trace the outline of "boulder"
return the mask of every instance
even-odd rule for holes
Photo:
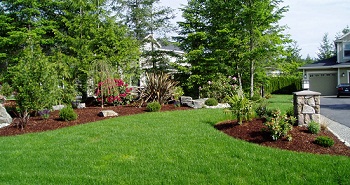
[[[11,124],[13,120],[11,116],[8,113],[5,108],[1,103],[0,105],[0,127],[2,127],[7,126]]]
[[[55,111],[56,110],[60,110],[64,108],[66,106],[62,105],[56,105],[51,108]]]
[[[114,117],[118,116],[118,113],[117,113],[112,110],[104,110],[100,112],[99,111],[98,116],[103,117]]]

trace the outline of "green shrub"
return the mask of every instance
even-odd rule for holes
[[[282,137],[287,137],[289,141],[292,139],[291,135],[287,134],[292,130],[293,127],[290,120],[290,119],[294,117],[288,117],[285,115],[281,115],[281,113],[277,108],[275,111],[271,111],[271,117],[268,117],[266,122],[264,123],[267,127],[271,135],[273,140],[277,140]]]
[[[217,106],[218,105],[218,101],[214,98],[210,98],[205,101],[205,105],[210,106]]]
[[[319,133],[321,129],[321,125],[318,123],[314,121],[311,121],[308,125],[308,131],[312,133],[313,134],[317,134]]]
[[[294,107],[292,107],[294,106],[290,107],[286,110],[286,114],[289,118],[290,117],[294,116]]]
[[[13,89],[9,84],[5,82],[6,83],[3,83],[0,87],[0,95],[6,96],[8,98],[12,95],[13,91]]]
[[[148,103],[146,108],[148,112],[156,112],[160,111],[161,107],[160,103],[158,102],[151,102],[153,103]]]
[[[267,112],[269,111],[267,107],[267,103],[266,99],[262,98],[264,99],[259,100],[255,105],[255,113],[261,118],[266,118],[267,116]]]
[[[254,117],[253,102],[243,96],[242,96],[235,95],[231,97],[227,97],[228,103],[230,106],[229,112],[230,112],[237,116],[237,118],[240,125],[241,123],[242,125],[243,121],[250,120]]]
[[[176,86],[174,92],[173,97],[174,95],[174,100],[179,100],[179,99],[184,93],[183,88],[179,86]]]
[[[238,81],[237,77],[227,76],[223,74],[218,74],[210,81],[209,81],[201,86],[200,93],[200,97],[210,98],[214,98],[219,102],[224,102],[225,98],[228,96],[232,96],[236,94],[237,94],[238,87],[237,85]]]
[[[330,138],[326,136],[320,136],[316,138],[315,143],[321,146],[326,147],[330,147],[334,145],[334,143],[333,139]]]
[[[292,125],[283,119],[283,117],[278,117],[276,118],[272,118],[272,120],[268,122],[265,123],[265,124],[268,128],[269,131],[271,135],[273,140],[277,140],[282,137],[286,137],[291,138],[290,134],[289,136],[288,133],[288,132],[292,130]],[[290,140],[289,138],[288,140]]]
[[[59,114],[59,118],[65,121],[69,121],[76,120],[78,116],[74,111],[72,107],[67,106],[60,110]]]

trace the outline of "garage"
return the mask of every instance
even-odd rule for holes
[[[335,88],[337,84],[337,74],[336,72],[332,73],[328,73],[327,72],[323,73],[310,73],[308,74],[309,78],[310,90],[313,91],[320,92],[322,96],[329,95],[336,95],[337,93],[337,89]]]

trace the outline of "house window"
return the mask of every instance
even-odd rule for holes
[[[344,58],[350,58],[350,43],[344,43]]]

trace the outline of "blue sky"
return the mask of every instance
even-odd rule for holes
[[[289,28],[286,33],[290,34],[292,39],[296,41],[301,50],[300,53],[304,58],[309,54],[313,58],[317,56],[317,52],[324,34],[328,32],[328,37],[332,42],[334,39],[336,34],[348,25],[350,26],[350,0],[284,0],[283,6],[289,5],[289,11],[285,13],[285,17],[280,21],[280,25],[287,25]],[[187,0],[160,0],[162,5],[171,7],[177,9],[183,4],[187,4]],[[181,20],[181,12],[177,11],[177,16],[176,20]]]

